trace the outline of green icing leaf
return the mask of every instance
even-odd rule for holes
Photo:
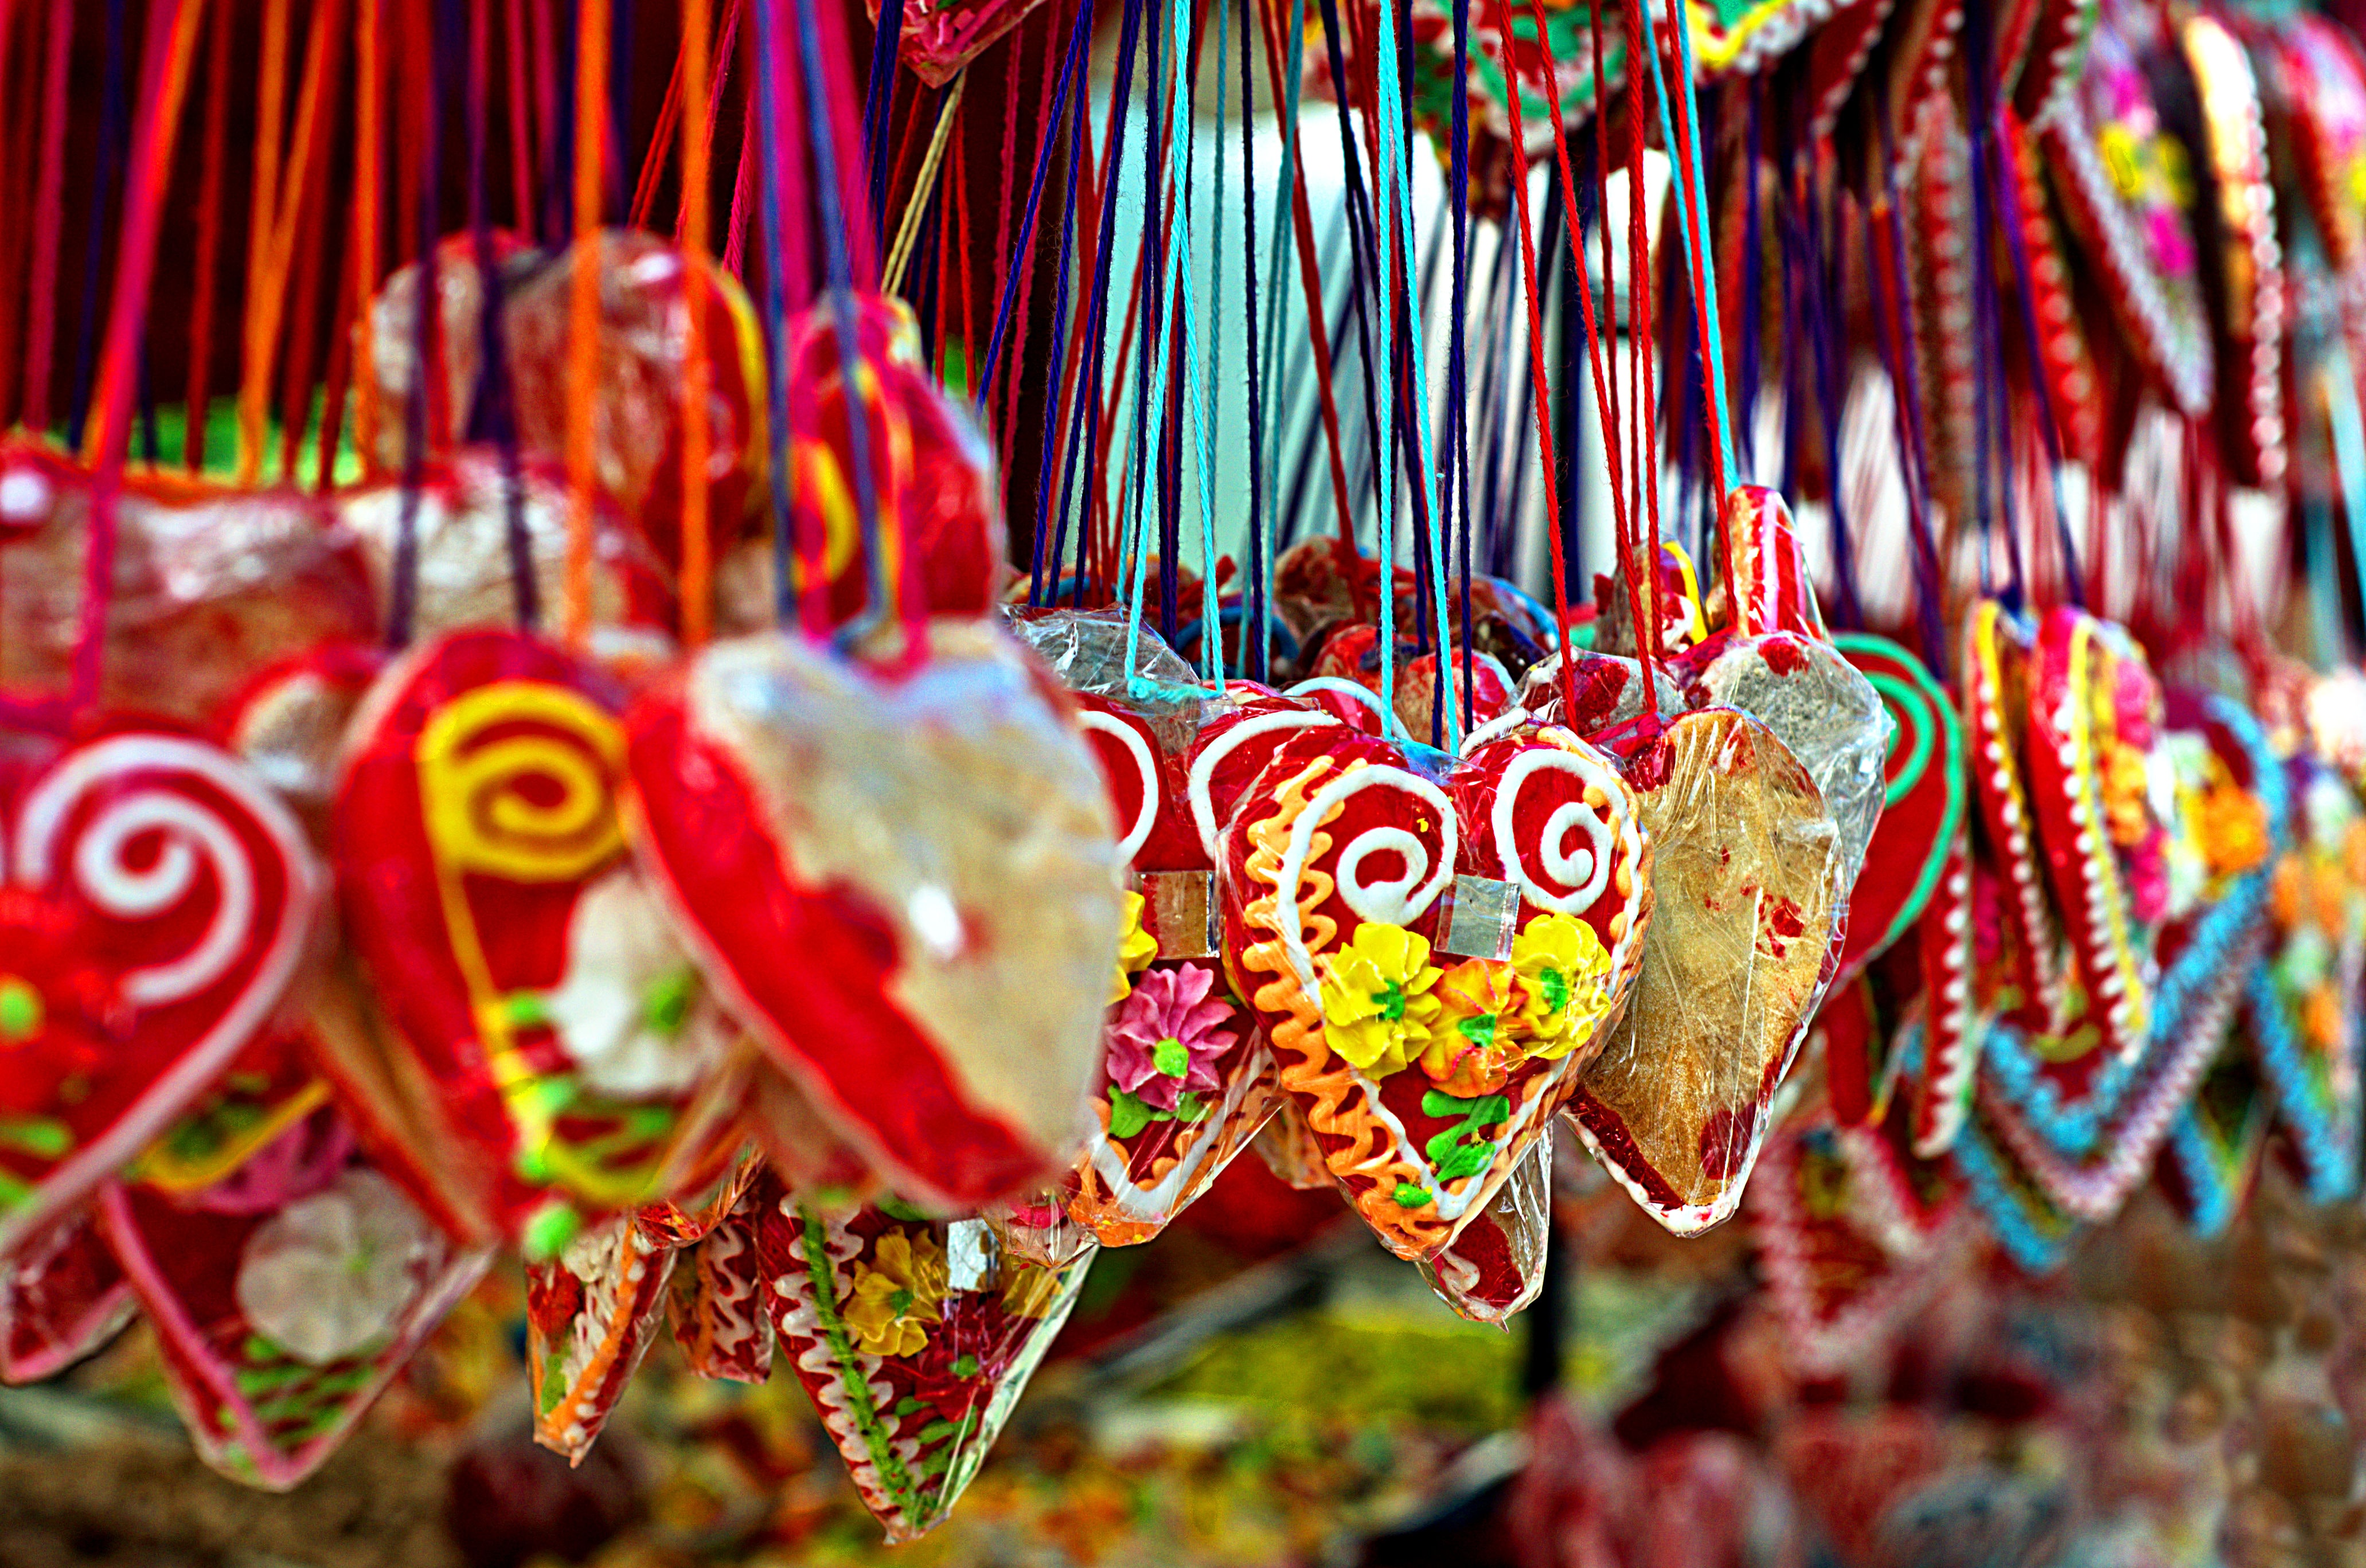
[[[653,984],[645,996],[646,1015],[648,1025],[659,1034],[669,1037],[678,1035],[686,1021],[696,989],[696,971],[685,965],[674,973]]]
[[[1136,1136],[1145,1128],[1153,1119],[1152,1111],[1139,1097],[1128,1091],[1112,1088],[1110,1097],[1110,1133],[1112,1137],[1127,1138]]]
[[[1186,1075],[1189,1068],[1189,1052],[1177,1037],[1168,1036],[1157,1041],[1153,1049],[1153,1061],[1155,1070],[1165,1077],[1180,1079]]]
[[[1393,1200],[1399,1206],[1411,1209],[1428,1205],[1432,1201],[1429,1193],[1422,1187],[1408,1182],[1400,1182],[1392,1194]]]

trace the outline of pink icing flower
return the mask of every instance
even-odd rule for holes
[[[1231,1014],[1227,1002],[1210,999],[1213,971],[1190,965],[1152,969],[1142,975],[1107,1029],[1107,1066],[1111,1085],[1134,1094],[1146,1105],[1173,1112],[1183,1092],[1214,1092],[1222,1087],[1214,1064],[1236,1040],[1234,1032],[1222,1026]]]

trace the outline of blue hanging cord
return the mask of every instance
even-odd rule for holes
[[[1244,234],[1245,351],[1251,359],[1245,380],[1250,442],[1250,510],[1246,555],[1248,563],[1244,599],[1243,648],[1244,674],[1258,682],[1269,682],[1273,628],[1270,599],[1271,565],[1266,501],[1264,388],[1269,364],[1260,352],[1259,290],[1252,72],[1251,0],[1240,0],[1242,27],[1239,111]],[[1277,293],[1283,286],[1276,277]]]
[[[1020,259],[1004,280],[989,344],[975,386],[974,407],[983,411],[987,406],[1016,308],[1020,286],[1044,188],[1072,86],[1076,82],[1090,30],[1091,6],[1079,3],[1077,19],[1056,78],[1053,101],[1013,249],[1013,255]],[[1076,168],[1072,155],[1067,177],[1068,199],[1064,219],[1062,252],[1064,266],[1068,254],[1068,225],[1072,221]],[[1059,362],[1054,358],[1052,373],[1056,376]]]
[[[863,123],[864,148],[874,224],[884,222],[887,206],[890,150],[887,141],[896,83],[906,0],[878,0],[878,14],[866,87]],[[813,124],[825,125],[817,112]]]
[[[1069,430],[1081,421],[1086,431],[1082,443],[1071,439],[1064,464],[1057,534],[1065,542],[1073,497],[1078,507],[1080,566],[1086,551],[1084,540],[1091,526],[1092,501],[1077,492],[1079,466],[1097,459],[1106,383],[1109,302],[1117,207],[1115,190],[1127,137],[1132,85],[1144,15],[1144,0],[1126,0],[1115,79],[1117,95],[1112,118],[1113,133],[1105,155],[1091,303],[1087,315],[1086,341],[1093,361],[1090,376],[1079,376]],[[1076,606],[1082,608],[1087,571],[1077,572]],[[1106,478],[1087,475],[1081,484],[1106,491]],[[1079,136],[1089,94],[1079,94]],[[1118,584],[1105,585],[1114,598]]]

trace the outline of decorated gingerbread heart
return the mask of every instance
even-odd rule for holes
[[[1313,730],[1281,745],[1227,825],[1222,864],[1227,967],[1266,1027],[1283,1081],[1342,1191],[1390,1249],[1411,1260],[1436,1255],[1473,1219],[1528,1153],[1623,1004],[1651,919],[1651,855],[1628,791],[1606,757],[1566,731],[1526,730],[1480,745],[1465,762],[1354,732]]]
[[[60,750],[9,793],[0,906],[0,1258],[71,1209],[184,1113],[274,1020],[311,941],[328,882],[295,819],[249,770],[214,746],[184,734],[126,725]]]
[[[358,1153],[335,1108],[323,1103],[207,1187],[159,1187],[139,1174],[103,1188],[97,1204],[108,1241],[157,1335],[168,1385],[202,1458],[234,1478],[276,1490],[295,1486],[325,1460],[436,1324],[481,1275],[490,1252],[458,1249]]]
[[[2287,765],[2293,798],[2293,842],[2273,868],[2270,893],[2270,945],[2245,983],[2245,1024],[2279,1117],[2289,1129],[2307,1190],[2319,1204],[2346,1199],[2358,1186],[2361,1106],[2366,1106],[2366,1032],[2349,1002],[2366,980],[2366,819],[2349,785],[2312,752],[2302,752]]]
[[[1190,780],[1198,776],[1212,792],[1214,765],[1199,776],[1193,754],[1202,730],[1240,705],[1240,699],[1195,685],[1191,670],[1151,633],[1112,613],[1054,611],[1015,622],[1016,634],[1044,655],[1078,703],[1080,722],[1107,781],[1133,882],[1105,1022],[1103,1079],[1090,1103],[1093,1124],[1056,1199],[1071,1220],[1106,1246],[1146,1241],[1200,1195],[1252,1138],[1280,1100],[1273,1063],[1253,1019],[1233,996],[1220,969],[1214,866],[1198,830]],[[1242,733],[1226,753],[1268,737],[1257,756],[1296,725]],[[1261,689],[1242,688],[1248,702],[1263,704]]]
[[[930,622],[905,668],[842,659],[809,643],[771,633],[717,643],[637,705],[631,719],[629,822],[637,850],[702,970],[742,1024],[850,1142],[899,1190],[955,1211],[1018,1193],[1062,1164],[1096,1066],[1122,914],[1116,839],[1103,781],[1066,704],[1038,663],[995,628],[975,622]]]
[[[770,1318],[779,1344],[846,1463],[856,1489],[895,1542],[914,1540],[942,1519],[969,1484],[1076,1303],[1091,1259],[1050,1270],[1003,1254],[990,1227],[978,1220],[932,1221],[893,1201],[832,1222],[782,1194],[764,1208],[756,1237]]]
[[[585,1457],[656,1338],[681,1250],[661,1226],[647,1225],[637,1214],[612,1215],[576,1235],[555,1257],[526,1263],[527,1365],[534,1399],[535,1440],[578,1464]]]
[[[773,1346],[758,1245],[762,1215],[778,1204],[787,1189],[771,1171],[757,1172],[727,1213],[693,1244],[675,1274],[670,1316],[675,1339],[692,1371],[706,1378],[762,1384],[770,1374]]]
[[[459,633],[424,647],[387,670],[355,720],[333,814],[347,933],[392,1027],[434,1086],[428,1118],[445,1161],[467,1170],[502,1228],[543,1256],[563,1244],[577,1219],[667,1194],[705,1157],[715,1121],[737,1108],[703,1093],[728,1054],[733,1034],[675,936],[649,883],[626,857],[616,806],[625,760],[621,694],[599,672],[552,646],[513,633]]]
[[[2036,124],[2064,209],[2090,261],[2106,281],[2105,295],[2130,346],[2181,411],[2201,418],[2212,408],[2214,364],[2192,214],[2197,181],[2183,146],[2166,128],[2131,30],[2143,14],[2132,6],[2105,3],[2093,25],[2079,74]]]
[[[1996,600],[1983,598],[1971,605],[1965,619],[1962,682],[1966,735],[1970,757],[1972,793],[1980,831],[1975,891],[1984,879],[1991,958],[1985,1005],[2029,1027],[2042,1028],[2060,1008],[2070,966],[2039,845],[2029,777],[2029,669],[2034,634],[2025,622]]]
[[[2082,995],[2047,1034],[2034,1037],[2002,1024],[1993,1030],[1983,1051],[1978,1092],[1983,1124],[2054,1207],[2090,1224],[2111,1217],[2140,1180],[2211,1059],[2234,1014],[2244,980],[2264,945],[2270,867],[2286,829],[2285,778],[2254,720],[2230,700],[2178,691],[2168,707],[2161,792],[2174,805],[2173,832],[2168,834],[2165,904],[2158,988],[2135,1050],[2115,1050],[2099,1012],[2111,998]]]
[[[373,638],[380,624],[357,542],[335,526],[329,503],[294,487],[246,488],[161,469],[125,478],[113,508],[112,591],[107,607],[99,700],[193,724],[207,724],[257,666],[324,640]],[[0,683],[64,693],[83,623],[95,487],[91,470],[43,443],[15,437],[0,443]]]
[[[2168,834],[2151,790],[2163,720],[2160,688],[2142,653],[2122,629],[2066,607],[2043,620],[2029,658],[2027,774],[2039,845],[2092,1018],[2108,1050],[2133,1056],[2149,1036],[2158,974],[2158,929],[2169,913]]]
[[[1970,1238],[1959,1203],[1947,1206],[1921,1233],[1903,1236],[1879,1220],[1881,1178],[1853,1159],[1838,1128],[1813,1126],[1782,1128],[1770,1137],[1751,1191],[1750,1215],[1760,1263],[1783,1327],[1785,1357],[1803,1376],[1840,1376],[1896,1339],[1946,1280]],[[1879,1138],[1879,1132],[1861,1129],[1858,1137]]]

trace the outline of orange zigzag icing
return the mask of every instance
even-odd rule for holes
[[[1244,908],[1244,923],[1268,939],[1245,945],[1239,958],[1243,969],[1275,977],[1255,990],[1254,1005],[1269,1020],[1268,1037],[1284,1087],[1301,1099],[1308,1125],[1315,1133],[1346,1140],[1346,1148],[1324,1149],[1325,1161],[1335,1177],[1349,1186],[1358,1211],[1391,1250],[1411,1260],[1430,1255],[1448,1242],[1452,1227],[1434,1212],[1409,1211],[1393,1201],[1400,1182],[1417,1182],[1424,1172],[1397,1157],[1392,1138],[1373,1115],[1350,1067],[1329,1049],[1318,1001],[1301,986],[1279,934],[1280,870],[1295,823],[1308,807],[1308,794],[1332,768],[1332,758],[1318,758],[1272,793],[1279,811],[1245,829],[1253,852],[1244,866],[1245,875],[1268,891]],[[1309,953],[1322,953],[1337,935],[1335,922],[1315,912],[1333,894],[1334,880],[1310,866],[1301,872],[1300,907],[1303,945]],[[1307,862],[1316,861],[1330,848],[1330,836],[1318,831],[1310,841]],[[1357,1176],[1372,1183],[1358,1191],[1349,1180]]]

